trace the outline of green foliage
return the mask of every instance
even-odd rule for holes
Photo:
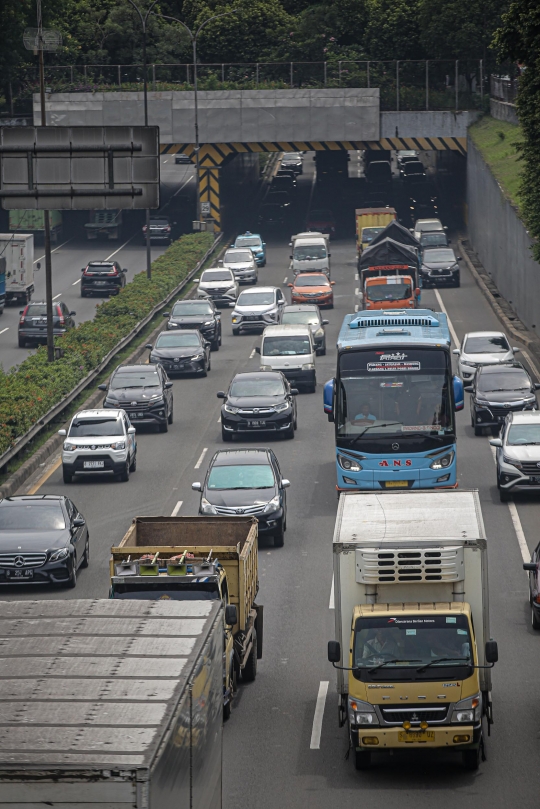
[[[426,55],[420,43],[420,30],[418,22],[418,0],[367,0],[368,18],[365,34],[365,48],[370,59],[423,59]]]
[[[519,82],[517,107],[523,138],[520,148],[523,164],[520,192],[522,216],[532,237],[536,240],[533,250],[535,260],[540,261],[540,4],[535,0],[513,0],[507,13],[503,16],[501,28],[495,34],[495,44],[501,59],[515,60],[524,66]]]
[[[104,356],[116,346],[155,305],[177,286],[202,257],[212,244],[213,237],[210,233],[188,234],[175,242],[152,264],[152,280],[148,281],[145,273],[140,273],[116,296],[98,306],[95,318],[82,324],[56,340],[56,344],[64,349],[64,356],[52,364],[48,364],[46,347],[42,347],[18,366],[7,373],[0,372],[0,454],[4,452],[57,402],[73,389],[79,381],[100,363]]]
[[[521,128],[510,123],[497,120],[486,115],[469,128],[469,133],[473,142],[480,152],[508,198],[516,207],[521,208],[522,201],[520,195],[520,177],[523,165],[520,159],[519,146],[522,136]]]
[[[486,72],[486,61],[494,61],[493,55],[489,48],[495,31],[500,24],[502,14],[507,10],[509,0],[418,0],[418,17],[421,34],[420,39],[429,58],[471,60],[483,58]]]

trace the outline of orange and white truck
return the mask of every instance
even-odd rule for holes
[[[365,310],[374,310],[381,309],[385,310],[394,309],[403,310],[417,308],[421,290],[415,286],[415,281],[412,275],[407,274],[409,267],[388,267],[396,274],[366,277],[362,293],[362,305]],[[387,268],[377,268],[382,271]]]

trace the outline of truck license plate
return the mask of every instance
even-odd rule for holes
[[[99,469],[104,468],[104,461],[84,461],[83,464],[83,468],[86,469]]]
[[[392,480],[390,481],[385,481],[385,487],[388,488],[405,487],[409,486],[407,481],[396,480]]]
[[[27,570],[23,570],[19,569],[20,570],[6,570],[6,578],[13,579],[21,579],[28,580],[33,579],[34,575],[34,571],[31,569]]]
[[[435,735],[434,731],[399,731],[398,734],[398,741],[411,743],[412,742],[435,742]]]

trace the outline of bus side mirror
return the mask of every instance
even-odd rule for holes
[[[486,642],[485,647],[485,654],[486,662],[493,664],[498,662],[498,646],[496,641],[491,639]]]
[[[460,411],[464,409],[464,389],[463,382],[459,376],[453,376],[454,407],[455,411]]]
[[[329,421],[334,423],[334,413],[333,408],[334,390],[335,380],[331,379],[325,383],[324,388],[323,399],[324,407],[324,411],[327,415]]]
[[[337,641],[328,641],[328,658],[329,662],[334,663],[339,663],[341,658],[341,654],[340,643]]]

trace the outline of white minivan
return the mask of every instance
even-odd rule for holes
[[[309,326],[296,325],[274,325],[266,327],[263,333],[261,347],[255,349],[261,356],[261,370],[281,371],[293,387],[304,388],[311,392],[316,392],[316,379],[315,360],[316,352],[312,332]]]

